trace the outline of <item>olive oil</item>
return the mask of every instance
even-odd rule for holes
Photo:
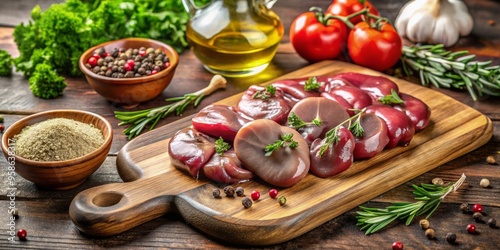
[[[260,72],[266,68],[273,58],[283,35],[283,27],[281,22],[275,14],[267,9],[257,8],[253,9],[255,5],[252,0],[221,0],[214,3],[206,9],[199,15],[195,15],[187,25],[186,35],[192,49],[196,57],[204,64],[205,68],[213,73],[220,74],[231,77],[237,77],[253,75]]]

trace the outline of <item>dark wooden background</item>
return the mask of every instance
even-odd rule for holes
[[[114,125],[115,138],[108,158],[99,170],[82,185],[72,190],[62,191],[44,190],[17,176],[16,205],[20,216],[16,223],[16,229],[25,228],[28,232],[28,241],[8,242],[8,210],[9,204],[7,176],[7,162],[2,158],[0,164],[0,248],[37,248],[50,249],[122,247],[131,249],[150,248],[209,248],[218,249],[240,247],[229,245],[209,237],[183,222],[182,217],[172,213],[115,236],[106,238],[93,238],[80,234],[68,217],[68,207],[73,197],[81,191],[95,186],[113,182],[121,182],[115,167],[116,153],[129,141],[121,134],[124,128],[117,126],[118,122],[113,116],[113,112],[122,108],[105,100],[93,91],[83,78],[68,78],[68,85],[63,96],[52,100],[44,100],[34,97],[28,87],[27,80],[17,73],[10,77],[0,77],[0,114],[6,118],[3,124],[7,127],[19,119],[27,115],[46,110],[65,108],[83,109],[103,115]],[[441,89],[440,91],[478,110],[493,120],[494,134],[490,142],[479,149],[441,166],[398,187],[364,204],[366,206],[386,206],[393,201],[412,201],[411,185],[430,181],[437,176],[447,181],[455,181],[464,172],[468,177],[464,185],[459,191],[448,196],[430,219],[431,225],[436,231],[436,239],[428,240],[418,225],[418,219],[408,227],[399,222],[376,234],[366,237],[356,226],[356,208],[293,240],[266,249],[332,248],[355,249],[371,248],[389,249],[393,241],[403,241],[406,249],[497,249],[500,244],[499,229],[493,229],[482,223],[477,223],[479,234],[470,236],[465,230],[466,225],[473,222],[471,215],[461,213],[459,207],[462,202],[483,204],[486,218],[495,217],[500,221],[500,169],[498,164],[490,165],[484,160],[490,155],[500,162],[500,98],[485,97],[474,103],[466,92]],[[277,55],[270,66],[262,73],[253,77],[229,80],[228,88],[224,91],[219,91],[204,99],[197,109],[189,108],[183,115],[193,114],[206,105],[242,91],[252,84],[264,82],[307,65],[295,52],[289,43],[288,28],[294,17],[312,6],[318,6],[326,9],[330,1],[323,0],[307,1],[294,0],[290,1],[280,0],[273,8],[282,19],[286,32]],[[467,49],[481,60],[491,60],[496,64],[500,64],[500,1],[465,1],[474,18],[475,26],[472,34],[450,49],[456,50]],[[189,50],[181,54],[180,63],[171,85],[158,98],[140,105],[138,109],[149,108],[164,104],[164,99],[200,89],[207,84],[212,75],[204,70],[201,65]],[[6,49],[16,57],[18,53],[12,38],[13,25],[29,20],[29,14],[34,4],[39,3],[43,8],[56,1],[2,0],[0,4],[0,49]],[[394,20],[404,2],[387,0],[372,1],[382,14]],[[444,238],[447,232],[456,232],[458,239],[456,245],[447,244]],[[479,181],[483,178],[490,178],[492,188],[486,189],[479,187]],[[170,117],[161,122],[159,126],[167,125],[180,117]]]

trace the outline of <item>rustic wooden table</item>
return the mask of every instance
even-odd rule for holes
[[[147,248],[206,248],[227,249],[242,246],[232,246],[207,236],[191,226],[185,224],[179,215],[171,213],[115,236],[104,238],[95,238],[81,235],[68,216],[68,206],[76,194],[91,187],[122,181],[116,172],[115,163],[117,152],[129,141],[121,134],[124,128],[117,126],[118,122],[113,115],[113,111],[122,109],[98,95],[89,86],[83,78],[67,78],[68,85],[63,96],[52,100],[44,100],[34,97],[29,90],[26,79],[17,73],[10,77],[0,77],[0,114],[5,117],[4,126],[8,126],[27,115],[42,111],[63,108],[81,109],[97,113],[109,119],[115,129],[113,145],[107,160],[82,186],[66,191],[53,191],[41,189],[17,175],[14,202],[9,192],[7,162],[2,158],[0,162],[0,213],[0,248],[84,249],[117,247],[134,249]],[[436,231],[436,238],[432,240],[426,238],[417,221],[406,227],[401,221],[374,235],[366,236],[356,226],[355,208],[299,237],[281,244],[267,247],[268,249],[307,248],[332,248],[355,249],[366,248],[389,249],[393,241],[402,241],[407,249],[497,249],[500,244],[499,229],[490,228],[484,223],[477,223],[479,234],[470,236],[465,230],[466,225],[473,222],[470,215],[461,213],[459,207],[462,202],[483,204],[486,218],[500,218],[500,169],[498,164],[487,164],[485,158],[490,155],[500,162],[500,98],[484,97],[474,103],[466,92],[441,89],[439,91],[480,111],[493,121],[494,135],[486,145],[390,190],[362,205],[369,206],[385,206],[392,202],[413,200],[410,185],[429,182],[437,176],[447,181],[456,181],[463,172],[468,178],[462,188],[448,196],[430,219],[433,227]],[[452,50],[467,49],[481,60],[492,60],[494,64],[500,64],[500,10],[500,1],[480,1],[466,0],[475,21],[474,32],[468,37],[461,40]],[[217,92],[203,100],[198,108],[188,108],[184,115],[193,114],[206,105],[244,90],[251,84],[264,82],[306,66],[307,62],[298,57],[289,43],[287,31],[274,61],[264,72],[256,76],[242,79],[230,79],[227,90]],[[209,81],[212,75],[203,69],[199,62],[189,50],[181,54],[180,64],[171,85],[156,99],[140,105],[140,109],[157,106],[164,103],[165,98],[179,95],[199,89]],[[5,49],[14,55],[18,55],[12,36],[13,28],[9,27],[27,19],[35,1],[1,1],[0,6],[0,21],[6,26],[0,27],[0,49]],[[330,1],[278,1],[274,9],[282,19],[287,30],[294,17],[312,6],[327,7]],[[19,217],[15,222],[16,229],[25,228],[28,233],[28,241],[9,242],[9,208],[12,204],[19,210]],[[403,3],[389,0],[372,0],[382,14],[394,19]],[[457,244],[451,245],[444,240],[447,232],[457,233]],[[491,180],[491,188],[483,189],[478,184],[483,177]],[[180,117],[169,117],[158,125],[166,125]],[[497,23],[493,25],[488,20],[492,20]]]

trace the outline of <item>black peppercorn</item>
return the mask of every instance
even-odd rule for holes
[[[244,189],[241,187],[237,187],[235,191],[237,196],[243,196],[244,194]]]
[[[135,77],[135,73],[132,71],[127,71],[125,74],[125,78],[131,78]]]
[[[103,56],[106,52],[106,50],[105,49],[101,47],[101,48],[96,49],[94,52],[96,54]]]
[[[490,218],[487,222],[488,226],[492,228],[495,228],[496,226],[496,220],[494,218]]]
[[[456,234],[454,233],[447,233],[446,237],[446,241],[451,244],[455,243],[456,241]]]
[[[221,198],[221,193],[219,189],[214,189],[212,193],[213,197],[216,198]]]
[[[462,203],[460,207],[460,210],[464,213],[469,213],[470,211],[469,205],[466,203]]]
[[[225,193],[227,197],[233,197],[235,193],[235,191],[234,187],[230,186],[226,186],[225,188],[224,186],[224,193]]]
[[[472,217],[474,217],[472,218],[476,221],[482,221],[483,217],[483,215],[479,212],[474,212]]]
[[[245,208],[249,208],[251,207],[253,203],[251,199],[247,197],[244,197],[242,200],[242,204]]]

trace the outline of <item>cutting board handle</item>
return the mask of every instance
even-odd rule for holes
[[[167,185],[155,185],[164,182],[161,176],[156,176],[149,178],[139,179],[132,182],[108,184],[91,188],[83,191],[76,195],[72,201],[69,210],[69,214],[74,224],[85,234],[96,236],[111,236],[122,232],[163,215],[172,209],[173,199],[176,195],[168,194]],[[157,186],[154,191],[150,188],[143,188],[153,185]]]

